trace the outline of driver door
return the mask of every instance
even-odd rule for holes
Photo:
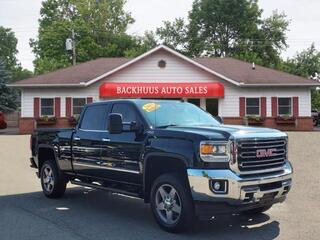
[[[108,133],[108,141],[103,142],[102,144],[101,161],[103,161],[106,167],[107,165],[111,171],[109,173],[109,177],[114,180],[121,181],[132,181],[138,183],[141,181],[140,174],[141,172],[139,163],[144,145],[144,139],[143,135],[139,135],[134,131],[124,131],[118,134],[114,134]],[[114,103],[111,112],[113,113],[117,113],[122,115],[123,121],[125,123],[137,122],[139,124],[142,122],[134,106],[129,103]],[[128,124],[124,124],[124,130],[128,130]]]

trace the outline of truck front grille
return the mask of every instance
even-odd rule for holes
[[[287,153],[287,140],[284,138],[272,138],[268,139],[244,139],[238,141],[238,166],[239,170],[243,173],[258,172],[268,172],[280,170],[284,164],[286,159]]]

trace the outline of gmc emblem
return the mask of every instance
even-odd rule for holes
[[[275,155],[275,151],[277,151],[277,149],[258,149],[256,152],[256,157],[259,158],[267,157],[271,157]]]

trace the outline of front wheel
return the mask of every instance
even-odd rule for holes
[[[164,174],[157,178],[153,184],[151,192],[151,209],[154,216],[156,220],[160,227],[169,232],[180,232],[189,228],[192,224],[195,218],[194,215],[194,208],[191,196],[187,186],[183,181],[183,177],[175,174]]]
[[[45,161],[42,166],[40,173],[42,190],[46,197],[51,198],[59,198],[63,196],[66,189],[67,182],[65,178],[59,170],[54,162],[50,161]]]

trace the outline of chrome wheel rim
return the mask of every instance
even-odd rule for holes
[[[161,219],[161,220],[167,224],[172,225],[176,223],[179,219],[181,214],[182,207],[182,203],[180,197],[178,193],[174,187],[168,184],[163,184],[158,188],[155,196],[156,210],[158,215]]]
[[[50,193],[51,193],[54,187],[54,177],[52,169],[48,166],[45,166],[43,170],[42,178],[43,180],[43,185],[46,191]]]

